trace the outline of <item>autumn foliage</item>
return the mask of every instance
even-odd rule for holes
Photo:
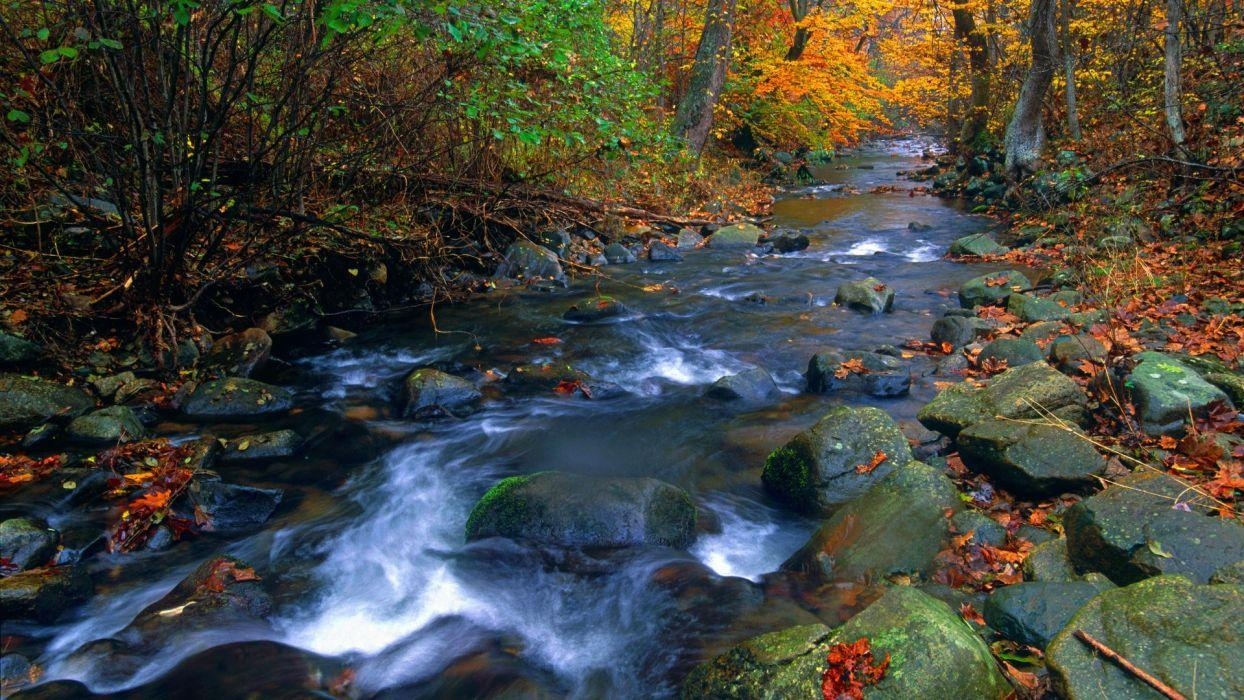
[[[852,643],[837,643],[830,647],[826,659],[827,667],[823,673],[821,687],[824,700],[861,700],[865,697],[864,689],[879,682],[885,675],[890,663],[889,653],[879,663],[874,656],[870,642],[867,638],[860,638]]]

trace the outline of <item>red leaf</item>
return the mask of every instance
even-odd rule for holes
[[[883,678],[890,663],[889,653],[880,663],[876,663],[867,638],[862,638],[852,643],[836,643],[829,649],[826,660],[828,665],[822,676],[822,692],[824,700],[838,700],[842,698],[860,700],[864,699],[864,687],[878,683]]]

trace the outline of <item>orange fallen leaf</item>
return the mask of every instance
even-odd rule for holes
[[[868,474],[872,472],[888,458],[887,453],[878,449],[874,454],[869,462],[865,464],[860,464],[855,467],[855,471],[860,474]]]

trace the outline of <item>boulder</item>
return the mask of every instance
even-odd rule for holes
[[[94,402],[80,390],[44,379],[11,374],[0,374],[0,429],[28,429],[56,417],[72,418],[81,415],[94,408]]]
[[[811,428],[795,436],[787,444],[771,453],[766,460],[762,476],[765,488],[776,498],[800,512],[821,513],[862,494],[894,469],[912,461],[909,443],[899,427],[888,414],[874,407],[839,406],[830,410]],[[879,452],[885,458],[870,469],[860,468],[870,466]]]
[[[28,364],[37,360],[41,357],[43,350],[41,346],[23,338],[0,330],[0,367]]]
[[[965,465],[977,472],[989,474],[1014,494],[1023,498],[1038,499],[1071,491],[1079,491],[1096,485],[1106,466],[1106,460],[1082,434],[1051,425],[1001,420],[986,420],[963,429],[957,436],[957,443]]]
[[[1204,375],[1205,381],[1224,392],[1236,408],[1244,407],[1244,375],[1237,372],[1212,372]]]
[[[962,308],[975,308],[979,306],[1005,305],[1011,294],[1031,288],[1031,283],[1027,277],[1017,270],[1006,270],[976,277],[964,283],[957,292]]]
[[[1006,528],[999,523],[983,513],[973,510],[964,510],[952,515],[951,524],[955,532],[965,535],[971,533],[973,542],[996,547],[1004,546],[1008,537]]]
[[[895,469],[861,496],[848,502],[833,513],[805,545],[781,565],[783,570],[801,572],[817,582],[849,582],[859,580],[879,580],[895,574],[931,574],[936,555],[944,548],[949,536],[948,512],[953,513],[961,509],[961,501],[953,483],[938,470],[918,462],[911,462]]]
[[[678,232],[676,245],[679,250],[687,250],[697,248],[703,243],[704,239],[701,234],[693,230],[684,228]]]
[[[0,568],[0,575],[31,569],[47,563],[55,553],[59,538],[57,531],[33,519],[21,517],[6,519],[0,523],[0,561],[4,561],[4,566]]]
[[[611,243],[604,248],[603,254],[608,264],[614,265],[625,264],[629,264],[637,262],[637,257],[631,250],[619,243]]]
[[[1048,347],[1048,361],[1061,371],[1069,374],[1079,372],[1082,363],[1086,360],[1098,363],[1103,363],[1107,356],[1107,351],[1103,344],[1095,338],[1088,334],[1066,335],[1055,338]]]
[[[949,254],[953,256],[977,256],[1002,255],[1008,252],[1008,248],[999,244],[984,233],[979,233],[961,237],[953,241],[949,249]]]
[[[1145,468],[1127,476],[1099,493],[1078,503],[1066,512],[1063,519],[1071,561],[1079,572],[1100,571],[1117,584],[1124,585],[1161,574],[1179,574],[1203,584],[1221,567],[1244,559],[1244,524],[1207,515],[1207,509],[1192,500],[1195,495],[1192,484],[1175,476]]]
[[[958,383],[942,391],[918,412],[918,418],[925,427],[953,437],[967,427],[995,417],[1033,419],[1043,417],[1043,413],[1048,412],[1072,424],[1082,424],[1085,419],[1086,395],[1074,381],[1042,361],[1010,369],[992,378],[984,389],[978,389],[968,383]]]
[[[245,436],[224,441],[220,455],[221,462],[239,462],[289,458],[295,455],[303,444],[303,439],[296,431],[286,429],[276,431]]]
[[[820,623],[792,627],[756,636],[739,644],[713,659],[695,668],[684,681],[680,696],[685,700],[784,700],[788,698],[820,698],[821,678],[829,646],[824,643],[832,630]]]
[[[1147,684],[1103,657],[1073,635],[1080,629],[1188,698],[1244,698],[1244,667],[1239,662],[1244,656],[1244,587],[1236,585],[1196,585],[1181,576],[1161,576],[1121,588],[1104,591],[1081,608],[1048,647],[1046,659],[1055,690],[1063,698],[1074,700],[1159,697]]]
[[[267,332],[259,328],[251,328],[241,332],[225,336],[214,341],[211,349],[204,358],[203,365],[206,370],[217,375],[248,378],[264,367],[270,358],[273,341]]]
[[[909,370],[901,360],[887,355],[862,351],[825,351],[814,355],[810,360],[806,374],[806,390],[811,393],[834,393],[840,391],[864,393],[879,397],[892,397],[906,395],[910,388],[912,379]],[[844,367],[845,363],[855,364],[856,359],[863,372],[852,371]]]
[[[1021,293],[1014,293],[1009,296],[1006,304],[1008,312],[1017,316],[1023,321],[1028,323],[1048,321],[1063,321],[1069,319],[1072,313],[1070,309],[1049,298],[1043,298]]]
[[[757,245],[759,238],[763,233],[762,229],[750,223],[740,223],[721,228],[712,234],[708,244],[710,248],[721,249],[728,249],[753,248]]]
[[[563,315],[564,320],[579,323],[590,323],[608,320],[627,314],[631,311],[625,305],[613,298],[601,296],[582,303],[571,306]]]
[[[1222,390],[1210,384],[1188,366],[1171,356],[1153,352],[1143,352],[1136,356],[1138,363],[1126,382],[1143,428],[1150,435],[1169,434],[1182,434],[1188,416],[1205,416],[1211,404],[1218,402],[1230,404],[1230,400]]]
[[[471,510],[466,526],[466,539],[470,541],[491,537],[504,537],[566,547],[618,547],[650,545],[684,548],[692,542],[695,534],[696,508],[687,492],[670,484],[651,478],[604,477],[551,471],[507,478],[488,491]]]
[[[1026,580],[1041,582],[1058,582],[1075,581],[1080,579],[1071,563],[1065,538],[1059,538],[1038,544],[1029,551],[1023,563],[1022,568]]]
[[[283,499],[284,492],[280,489],[260,488],[222,482],[217,478],[204,476],[194,480],[187,492],[190,499],[180,498],[175,509],[178,515],[194,521],[197,517],[206,517],[214,531],[233,532],[252,530],[265,523]]]
[[[878,314],[892,311],[895,294],[893,289],[876,278],[869,277],[863,280],[844,283],[838,287],[835,297],[835,303],[865,313]]]
[[[535,242],[551,251],[560,258],[565,257],[571,246],[572,240],[570,233],[562,229],[549,229],[537,233]]]
[[[293,394],[290,390],[246,378],[225,378],[202,383],[197,386],[189,398],[182,406],[182,410],[186,415],[199,418],[244,419],[288,411],[294,405]]]
[[[1008,367],[1017,367],[1034,362],[1039,362],[1045,360],[1045,352],[1032,341],[1027,339],[1011,337],[1001,337],[990,342],[983,347],[977,359],[982,362],[989,359],[1006,362]]]
[[[412,371],[406,378],[404,384],[406,399],[402,415],[407,418],[418,418],[469,413],[481,398],[482,394],[475,384],[466,379],[431,368],[422,368]]]
[[[93,584],[84,569],[75,565],[31,569],[0,578],[0,619],[31,619],[43,622],[52,622],[71,607],[88,599],[93,594]]]
[[[762,368],[754,368],[738,374],[724,376],[717,380],[706,390],[705,395],[711,398],[723,400],[741,400],[747,402],[757,403],[771,400],[781,395],[781,391],[769,373]]]
[[[785,230],[784,231],[776,232],[766,240],[776,253],[784,254],[801,251],[807,249],[810,244],[810,240],[807,234],[795,231]]]
[[[648,253],[649,260],[653,262],[676,262],[684,260],[682,254],[675,248],[661,241],[656,241],[649,246]]]
[[[524,239],[519,239],[510,245],[505,252],[504,259],[497,272],[498,277],[533,279],[540,278],[549,278],[560,281],[565,280],[565,274],[556,254],[542,246]]]
[[[958,349],[973,342],[979,337],[987,334],[990,329],[990,324],[984,320],[976,317],[952,316],[945,316],[935,321],[931,330],[931,338],[935,343],[942,344],[949,343],[953,348]]]
[[[132,409],[126,406],[116,405],[101,409],[77,418],[70,422],[66,429],[66,435],[75,442],[92,445],[115,445],[145,438],[149,433]]]
[[[1065,627],[1078,610],[1102,591],[1114,587],[1107,582],[1074,581],[1070,582],[1026,582],[1000,587],[992,592],[984,605],[983,614],[988,625],[1005,638],[1042,649],[1046,648],[1057,634]]]

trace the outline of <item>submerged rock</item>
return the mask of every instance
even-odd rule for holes
[[[30,518],[21,517],[7,519],[0,523],[0,561],[4,561],[4,567],[0,568],[0,575],[22,571],[37,567],[49,561],[55,553],[59,537],[57,531]]]
[[[1104,473],[1106,460],[1083,435],[1057,426],[998,420],[986,420],[969,427],[958,433],[957,442],[965,464],[975,471],[989,474],[1014,494],[1026,498],[1039,498],[1087,488],[1098,484],[1096,477]]]
[[[200,477],[193,482],[188,490],[189,496],[198,512],[183,499],[177,507],[178,514],[193,521],[198,516],[205,516],[209,521],[211,528],[216,531],[244,531],[256,528],[266,522],[283,499],[284,493],[281,489],[262,488],[226,483],[214,478]]]
[[[738,400],[755,403],[771,400],[781,395],[781,391],[769,373],[762,368],[754,368],[738,374],[724,376],[713,383],[704,393],[708,397],[727,401]]]
[[[287,411],[294,406],[293,394],[290,390],[246,378],[227,378],[200,383],[182,407],[183,412],[192,417],[230,419],[243,419]]]
[[[651,262],[678,262],[683,260],[682,254],[676,249],[665,243],[660,241],[656,241],[651,244],[648,250],[648,257]]]
[[[272,432],[250,435],[225,441],[220,454],[221,462],[238,462],[288,458],[294,456],[303,444],[303,439],[297,432],[287,429]]]
[[[775,252],[784,254],[801,251],[807,249],[810,244],[810,239],[805,233],[787,230],[773,233],[767,240]]]
[[[469,413],[483,396],[475,384],[465,379],[431,368],[422,368],[412,371],[406,378],[404,384],[406,399],[402,415],[407,418],[417,418],[464,413]]]
[[[610,297],[598,297],[587,302],[571,306],[563,315],[563,319],[579,323],[591,323],[614,318],[625,315],[630,311],[624,304]]]
[[[873,276],[862,280],[844,283],[838,287],[835,297],[835,303],[865,313],[878,314],[892,311],[895,294],[893,289]]]
[[[972,279],[961,285],[958,294],[961,306],[969,309],[984,305],[1005,305],[1011,294],[1031,288],[1032,284],[1028,278],[1017,270],[1007,270],[980,276]]]
[[[813,393],[832,393],[840,391],[853,391],[879,397],[893,397],[907,394],[911,385],[911,375],[905,364],[900,359],[887,355],[863,351],[825,351],[814,355],[810,361],[805,375],[807,391]]]
[[[896,468],[912,461],[909,443],[899,427],[888,414],[876,408],[839,406],[832,409],[811,428],[797,435],[784,446],[771,453],[765,462],[762,479],[767,491],[799,512],[812,513],[824,512],[861,494]],[[882,461],[872,464],[878,453],[882,453]]]
[[[566,547],[616,547],[654,545],[684,548],[693,541],[695,534],[696,508],[687,492],[670,484],[651,478],[602,477],[551,471],[507,478],[488,491],[473,508],[466,525],[466,539],[470,541],[496,536]]]
[[[7,619],[32,619],[42,622],[52,622],[71,607],[88,599],[93,594],[93,583],[83,568],[75,565],[31,569],[0,578],[0,617]]]
[[[33,427],[55,417],[72,418],[81,415],[94,408],[94,402],[80,390],[44,379],[11,374],[0,374],[0,429],[23,429]]]
[[[967,383],[958,383],[942,391],[918,412],[918,420],[928,428],[953,437],[969,426],[1000,416],[1006,418],[1041,418],[1046,412],[1074,424],[1084,423],[1087,398],[1084,392],[1074,381],[1042,361],[1010,369],[991,379],[985,388],[979,389]]]
[[[1196,585],[1181,576],[1160,576],[1122,588],[1105,591],[1083,606],[1050,644],[1045,658],[1058,696],[1073,700],[1159,697],[1145,683],[1103,657],[1074,636],[1075,630],[1082,630],[1188,698],[1244,698],[1244,667],[1239,662],[1244,656],[1244,587],[1236,585]]]
[[[631,250],[619,243],[611,243],[604,248],[603,254],[607,262],[612,265],[627,264],[631,264],[637,262],[637,257]]]
[[[1222,390],[1208,383],[1192,369],[1173,357],[1155,352],[1145,352],[1135,356],[1139,362],[1130,375],[1126,385],[1129,389],[1143,428],[1148,434],[1181,434],[1188,416],[1204,416],[1215,401],[1230,404],[1230,400]]]

